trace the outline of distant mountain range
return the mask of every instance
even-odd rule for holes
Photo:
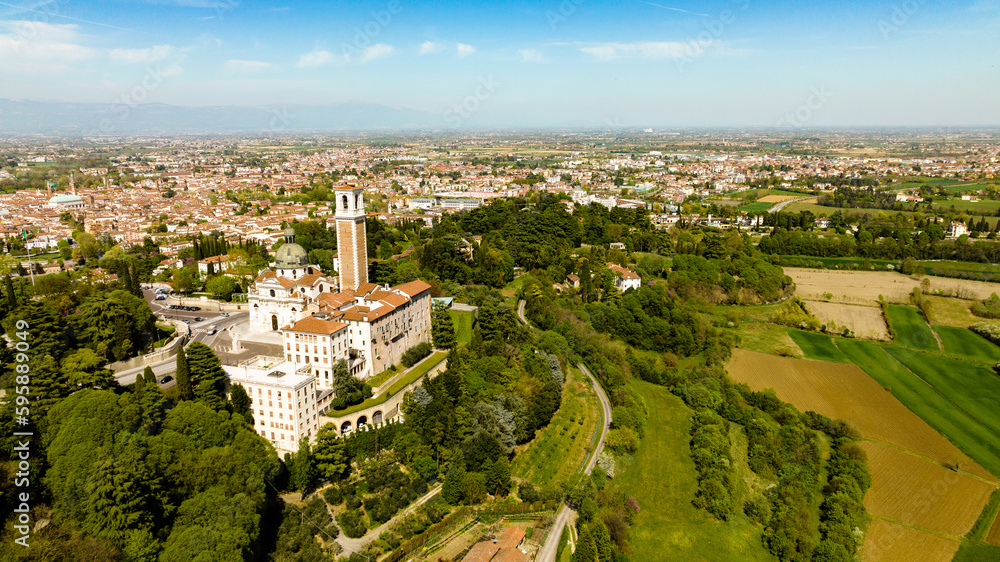
[[[440,115],[424,111],[373,104],[343,104],[328,106],[287,105],[194,107],[169,105],[157,103],[128,105],[123,103],[66,103],[0,99],[0,135],[23,135],[96,136],[219,133],[239,133],[269,136],[292,132],[297,133],[308,132],[445,128],[447,124]]]

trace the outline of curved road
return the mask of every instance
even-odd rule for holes
[[[790,204],[797,202],[803,201],[809,199],[815,198],[817,196],[811,195],[807,197],[800,197],[780,202],[768,209],[767,210],[768,213],[773,213],[781,211],[784,207]]]
[[[564,503],[559,510],[544,543],[535,558],[535,562],[554,562],[563,530],[565,526],[575,520],[577,512]],[[601,436],[584,469],[584,473],[589,475],[596,464],[598,456],[603,449],[608,431],[612,421],[612,410],[610,402],[604,390],[596,379],[584,364],[580,363],[576,366],[589,378],[596,392],[602,407],[605,422],[602,428]],[[524,324],[531,327],[526,318],[524,312],[526,302],[522,299],[518,303],[517,316]]]

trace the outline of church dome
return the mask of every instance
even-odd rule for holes
[[[287,268],[300,267],[308,264],[307,254],[303,247],[294,242],[295,231],[291,228],[284,230],[285,243],[277,249],[275,256],[275,268]]]
[[[76,195],[70,194],[64,194],[55,196],[49,199],[49,204],[60,204],[75,203],[82,202],[82,198]]]

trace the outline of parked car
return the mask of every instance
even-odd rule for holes
[[[160,380],[160,384],[163,384],[171,381],[172,379],[173,381],[173,377],[169,375],[166,376],[165,376]]]
[[[166,299],[165,295],[160,294],[156,296],[154,300],[161,301]]]

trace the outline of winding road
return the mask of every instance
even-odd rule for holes
[[[811,195],[806,197],[800,197],[780,202],[768,209],[767,210],[768,213],[775,213],[780,211],[786,206],[793,203],[815,198],[815,195]]]
[[[576,512],[564,502],[559,510],[542,546],[535,558],[535,562],[554,562],[563,530],[567,524],[571,524],[576,519]],[[596,464],[598,456],[604,447],[607,434],[612,422],[612,410],[610,402],[604,390],[594,376],[584,364],[580,363],[577,366],[589,379],[596,392],[602,407],[605,422],[602,427],[601,435],[584,469],[584,473],[589,475]],[[517,309],[517,317],[526,325],[533,328],[527,321],[524,311],[526,302],[520,299]]]

